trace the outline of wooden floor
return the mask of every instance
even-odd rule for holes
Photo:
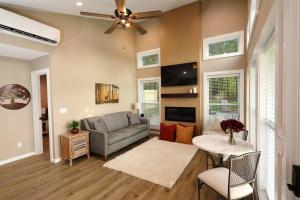
[[[197,174],[204,170],[206,165],[206,155],[203,151],[198,151],[177,182],[172,189],[169,189],[135,177],[116,171],[101,166],[105,163],[96,155],[92,155],[90,159],[83,157],[79,158],[73,162],[72,168],[67,164],[51,164],[49,161],[49,153],[38,156],[34,156],[9,164],[0,167],[0,200],[62,200],[66,199],[83,200],[93,199],[94,200],[103,199],[112,200],[125,199],[130,200],[134,199],[155,200],[197,200]],[[211,200],[220,198],[215,192],[204,187],[202,199]],[[108,159],[111,159],[115,156],[129,149],[129,147],[123,151],[116,154]]]

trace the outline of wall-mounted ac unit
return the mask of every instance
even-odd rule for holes
[[[57,29],[41,23],[14,13],[1,8],[0,9],[0,32],[24,38],[31,40],[49,45],[56,46],[60,41],[60,31]]]

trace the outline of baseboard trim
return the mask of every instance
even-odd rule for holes
[[[0,166],[6,164],[17,161],[18,160],[20,160],[31,156],[35,155],[35,152],[29,152],[31,153],[24,154],[19,156],[4,160],[0,161]]]
[[[53,163],[57,163],[61,162],[61,158],[57,158],[53,160],[55,162]]]

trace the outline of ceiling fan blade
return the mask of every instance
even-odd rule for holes
[[[149,18],[158,17],[162,15],[163,13],[162,11],[158,10],[156,11],[142,12],[138,13],[134,13],[130,16],[133,18],[138,19],[142,19]]]
[[[117,9],[120,13],[127,13],[126,10],[125,0],[115,0],[116,5]]]
[[[115,19],[115,17],[111,15],[97,13],[85,12],[80,12],[81,15],[88,16],[97,17],[106,18]]]
[[[118,25],[115,23],[109,27],[104,33],[106,34],[110,34],[116,29]]]
[[[132,26],[137,29],[138,32],[143,35],[147,33],[147,30],[146,30],[138,24],[137,23],[133,23]]]

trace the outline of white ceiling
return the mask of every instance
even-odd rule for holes
[[[0,3],[30,8],[47,11],[68,14],[75,15],[79,15],[79,11],[94,12],[98,12],[106,14],[112,14],[116,8],[115,4],[115,0],[0,0]],[[126,0],[126,7],[132,10],[132,12],[142,12],[154,10],[158,10],[167,11],[196,1],[198,0]],[[80,7],[76,6],[76,2],[80,1],[84,4]]]
[[[36,59],[43,56],[47,55],[48,53],[40,51],[32,50],[31,49],[14,46],[1,43],[0,44],[0,56],[8,57],[12,58],[16,58],[26,60],[31,60]]]

